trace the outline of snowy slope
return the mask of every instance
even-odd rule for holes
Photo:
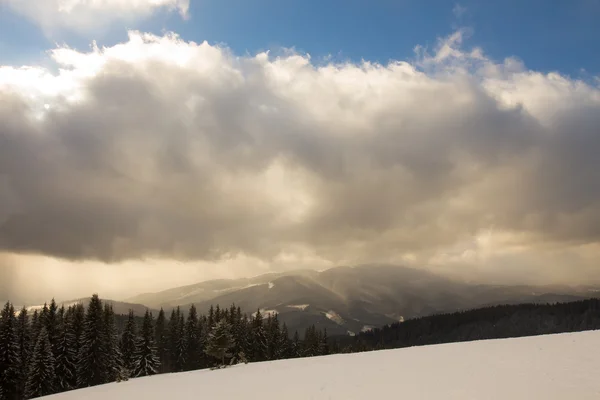
[[[263,400],[296,399],[362,399],[389,396],[411,399],[513,399],[600,399],[600,330],[582,333],[551,335],[526,338],[459,343],[374,352],[259,363],[237,366],[223,370],[207,370],[137,379],[46,397],[57,400],[103,400],[138,399],[151,400],[178,399],[259,399]]]

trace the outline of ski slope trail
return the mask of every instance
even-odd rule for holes
[[[415,347],[411,348],[258,363],[237,366],[221,370],[205,370],[140,378],[45,397],[54,400],[149,400],[246,399],[277,400],[337,399],[341,400],[375,398],[390,396],[408,399],[507,400],[522,399],[600,399],[600,331],[583,332],[511,339],[493,340]]]

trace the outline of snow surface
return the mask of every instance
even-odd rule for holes
[[[325,316],[332,321],[339,325],[343,325],[345,322],[343,318],[333,310],[329,310],[329,311],[324,313]]]
[[[361,329],[361,332],[365,332],[373,330],[375,328],[374,326],[366,325]]]
[[[269,315],[275,316],[273,315],[278,314],[278,311],[273,309],[274,310],[268,309],[261,309],[263,308],[259,309],[259,310],[263,317],[263,319],[267,319]],[[251,313],[252,317],[256,317],[257,312]]]
[[[600,331],[585,332],[522,338],[458,343],[391,350],[247,364],[220,370],[205,370],[135,379],[69,392],[47,397],[54,400],[123,400],[135,399],[152,400],[175,399],[179,400],[214,399],[259,399],[263,400],[350,399],[382,398],[391,396],[407,399],[447,399],[454,400],[477,399],[495,400],[534,399],[600,399]]]
[[[286,307],[294,308],[299,309],[303,311],[308,307],[309,307],[309,304],[301,304],[299,305],[287,305]]]

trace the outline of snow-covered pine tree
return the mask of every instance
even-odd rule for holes
[[[28,375],[25,387],[25,398],[29,399],[37,397],[46,396],[55,393],[55,370],[54,366],[55,362],[52,351],[48,333],[44,325],[40,331],[31,358]]]
[[[174,371],[178,372],[183,371],[186,365],[187,356],[187,344],[185,332],[185,319],[183,315],[178,308],[178,319],[176,340],[175,347],[175,358]]]
[[[211,329],[214,327],[215,321],[214,308],[212,304],[210,305],[208,316],[208,328]]]
[[[0,314],[0,387],[2,390],[2,399],[12,400],[18,395],[21,381],[21,363],[17,327],[17,320],[13,305],[7,302],[2,310]]]
[[[104,317],[102,303],[97,294],[94,294],[90,300],[83,323],[83,330],[81,334],[79,351],[77,365],[77,381],[78,387],[87,387],[107,383],[107,372],[109,368],[108,351],[106,344],[106,330],[104,326]]]
[[[281,333],[279,337],[279,358],[286,359],[291,357],[291,342],[289,336],[289,332],[286,323],[284,322],[281,329]]]
[[[114,312],[111,305],[105,304],[104,307],[104,325],[107,354],[108,360],[107,358],[106,382],[120,381],[123,377],[123,362],[121,352],[119,346],[119,337],[115,323]]]
[[[294,358],[300,357],[302,352],[300,340],[298,331],[296,329],[291,345],[291,357]]]
[[[176,356],[176,348],[179,316],[173,308],[167,326],[166,353],[167,351],[167,364],[168,365],[164,366],[165,372],[173,372],[177,357]],[[162,364],[160,368],[163,368]]]
[[[225,366],[225,359],[231,357],[232,355],[230,351],[233,347],[235,343],[231,330],[231,326],[226,319],[220,319],[208,335],[207,345],[205,350],[206,354],[219,360],[221,366]]]
[[[35,346],[37,340],[37,336],[38,336],[41,329],[41,321],[40,319],[38,310],[34,310],[34,311],[31,318],[31,332],[30,353],[32,353]]]
[[[57,339],[54,347],[55,367],[55,374],[56,378],[54,388],[58,393],[77,388],[77,375],[76,364],[77,360],[76,345],[76,338],[73,326],[73,314],[66,312],[63,318],[59,318],[57,330]]]
[[[78,303],[70,307],[70,311],[73,315],[73,323],[72,321],[75,336],[76,338],[76,354],[79,354],[82,332],[83,332],[85,316],[85,309],[82,303]]]
[[[23,398],[26,378],[28,373],[27,368],[29,364],[30,356],[33,350],[31,331],[31,327],[29,321],[28,310],[23,306],[19,313],[17,320],[17,337],[19,350],[20,366],[20,379],[18,394],[17,398]]]
[[[155,328],[155,341],[160,362],[161,367],[159,372],[162,373],[168,372],[168,360],[169,356],[168,349],[168,335],[167,324],[163,308],[161,308],[157,317]]]
[[[237,329],[234,329],[234,337],[238,350],[238,354],[243,353],[246,360],[250,359],[252,352],[253,345],[251,341],[251,326],[247,314],[244,314],[240,319]],[[241,314],[241,310],[238,306],[238,314]],[[241,357],[237,357],[239,358],[241,363]]]
[[[160,366],[160,361],[157,354],[157,350],[154,341],[155,332],[154,332],[153,319],[151,313],[147,310],[145,314],[141,331],[137,341],[135,363],[133,376],[137,377],[153,375],[157,373]]]
[[[267,356],[269,360],[275,360],[281,358],[281,351],[280,347],[281,339],[280,340],[281,334],[278,317],[277,313],[273,314],[269,314],[267,325],[267,333],[268,349]]]
[[[126,376],[127,377],[132,376],[134,370],[135,364],[137,333],[137,327],[133,310],[130,310],[128,316],[123,333],[122,332],[120,343],[120,348],[123,360],[123,364]]]
[[[256,313],[252,322],[251,333],[251,352],[249,355],[249,359],[252,361],[265,361],[268,349],[267,348],[267,336],[263,322],[263,317],[259,309]]]
[[[55,348],[57,340],[58,320],[58,306],[53,297],[50,304],[44,314],[44,318],[43,322],[48,334],[49,341],[50,341],[54,357]]]
[[[329,345],[329,341],[326,328],[324,328],[323,332],[320,337],[320,346],[319,344],[320,355],[328,355],[330,352]]]
[[[217,304],[215,308],[214,315],[214,320],[215,324],[219,322],[221,320],[222,316],[221,310],[219,304]]]
[[[192,304],[190,307],[187,320],[185,327],[185,338],[187,349],[187,356],[185,370],[194,370],[200,368],[202,352],[198,317],[196,307]]]

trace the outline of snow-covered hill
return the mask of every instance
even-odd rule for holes
[[[176,399],[259,399],[263,400],[296,399],[355,399],[397,397],[407,399],[496,399],[500,400],[515,399],[600,399],[600,330],[588,332],[418,347],[404,349],[248,364],[215,371],[206,370],[141,378],[46,397],[55,400],[107,400],[134,399],[153,400]]]

